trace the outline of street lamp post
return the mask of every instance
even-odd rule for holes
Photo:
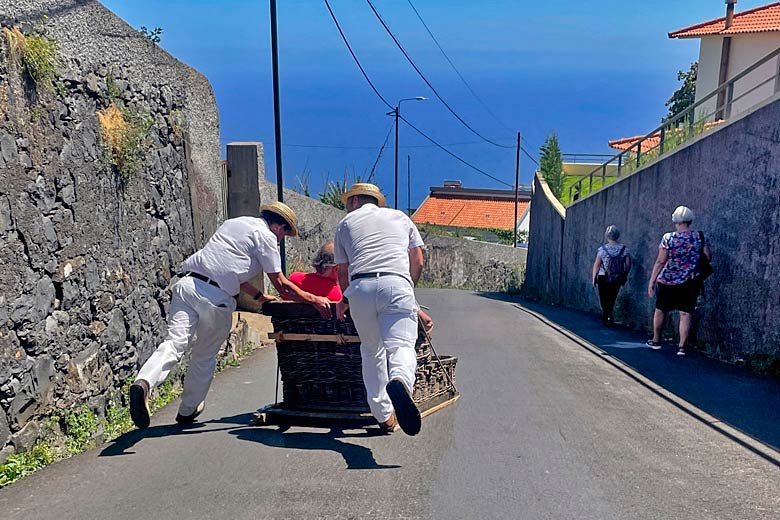
[[[398,139],[399,133],[399,129],[400,107],[402,102],[414,100],[421,101],[428,99],[422,96],[418,96],[413,98],[404,98],[399,100],[396,106],[392,111],[387,113],[387,114],[395,117],[395,165],[394,170],[395,174],[394,185],[394,208],[398,210],[398,163],[399,143]]]

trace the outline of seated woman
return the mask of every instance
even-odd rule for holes
[[[311,273],[295,272],[291,273],[288,280],[303,290],[315,295],[327,297],[331,302],[339,302],[342,298],[342,292],[338,282],[338,268],[334,258],[334,242],[329,241],[322,246],[311,263],[316,271]],[[422,310],[418,310],[418,319],[426,331],[430,333],[433,328],[433,319]]]
[[[291,273],[288,279],[298,287],[311,293],[320,296],[327,297],[330,301],[335,302],[341,301],[342,297],[342,292],[338,282],[338,268],[334,260],[334,244],[332,241],[324,244],[317,253],[312,262],[315,272],[310,273],[296,272]]]

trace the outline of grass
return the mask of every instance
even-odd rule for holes
[[[101,137],[106,154],[107,162],[116,169],[125,180],[140,172],[143,165],[144,147],[148,133],[154,122],[151,117],[138,111],[123,107],[121,108],[113,101],[104,109],[100,110],[97,114],[101,129]]]
[[[10,55],[13,61],[22,67],[23,72],[31,79],[37,88],[48,91],[52,90],[56,69],[58,63],[56,54],[57,46],[56,42],[38,34],[24,35],[18,27],[4,27],[3,32],[9,47]]]
[[[11,454],[4,464],[0,465],[0,488],[1,488],[29,475],[36,471],[57,460],[56,454],[48,444],[40,442],[27,451]]]

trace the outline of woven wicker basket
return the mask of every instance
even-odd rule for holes
[[[303,410],[318,410],[325,409],[359,411],[368,411],[367,398],[362,377],[360,344],[355,342],[340,343],[335,339],[339,336],[358,336],[354,324],[349,317],[343,321],[322,319],[310,305],[286,302],[270,302],[263,306],[263,313],[271,316],[275,333],[291,334],[334,335],[334,341],[310,341],[286,340],[277,342],[277,353],[283,386],[283,401],[287,407]],[[450,388],[450,380],[454,384],[456,357],[442,356],[440,365],[432,354],[431,346],[421,330],[416,343],[417,365],[413,399],[418,404],[446,393]]]

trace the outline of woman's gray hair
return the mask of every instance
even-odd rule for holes
[[[327,268],[335,265],[334,247],[334,243],[332,242],[326,242],[319,250],[312,261],[312,266],[316,269],[318,273],[322,274]]]
[[[685,206],[678,206],[675,210],[672,215],[672,220],[674,224],[681,223],[686,223],[690,224],[694,219],[694,212],[689,208]]]
[[[612,240],[616,241],[619,239],[620,235],[620,230],[615,225],[611,225],[607,227],[605,232],[605,236],[607,240]]]

